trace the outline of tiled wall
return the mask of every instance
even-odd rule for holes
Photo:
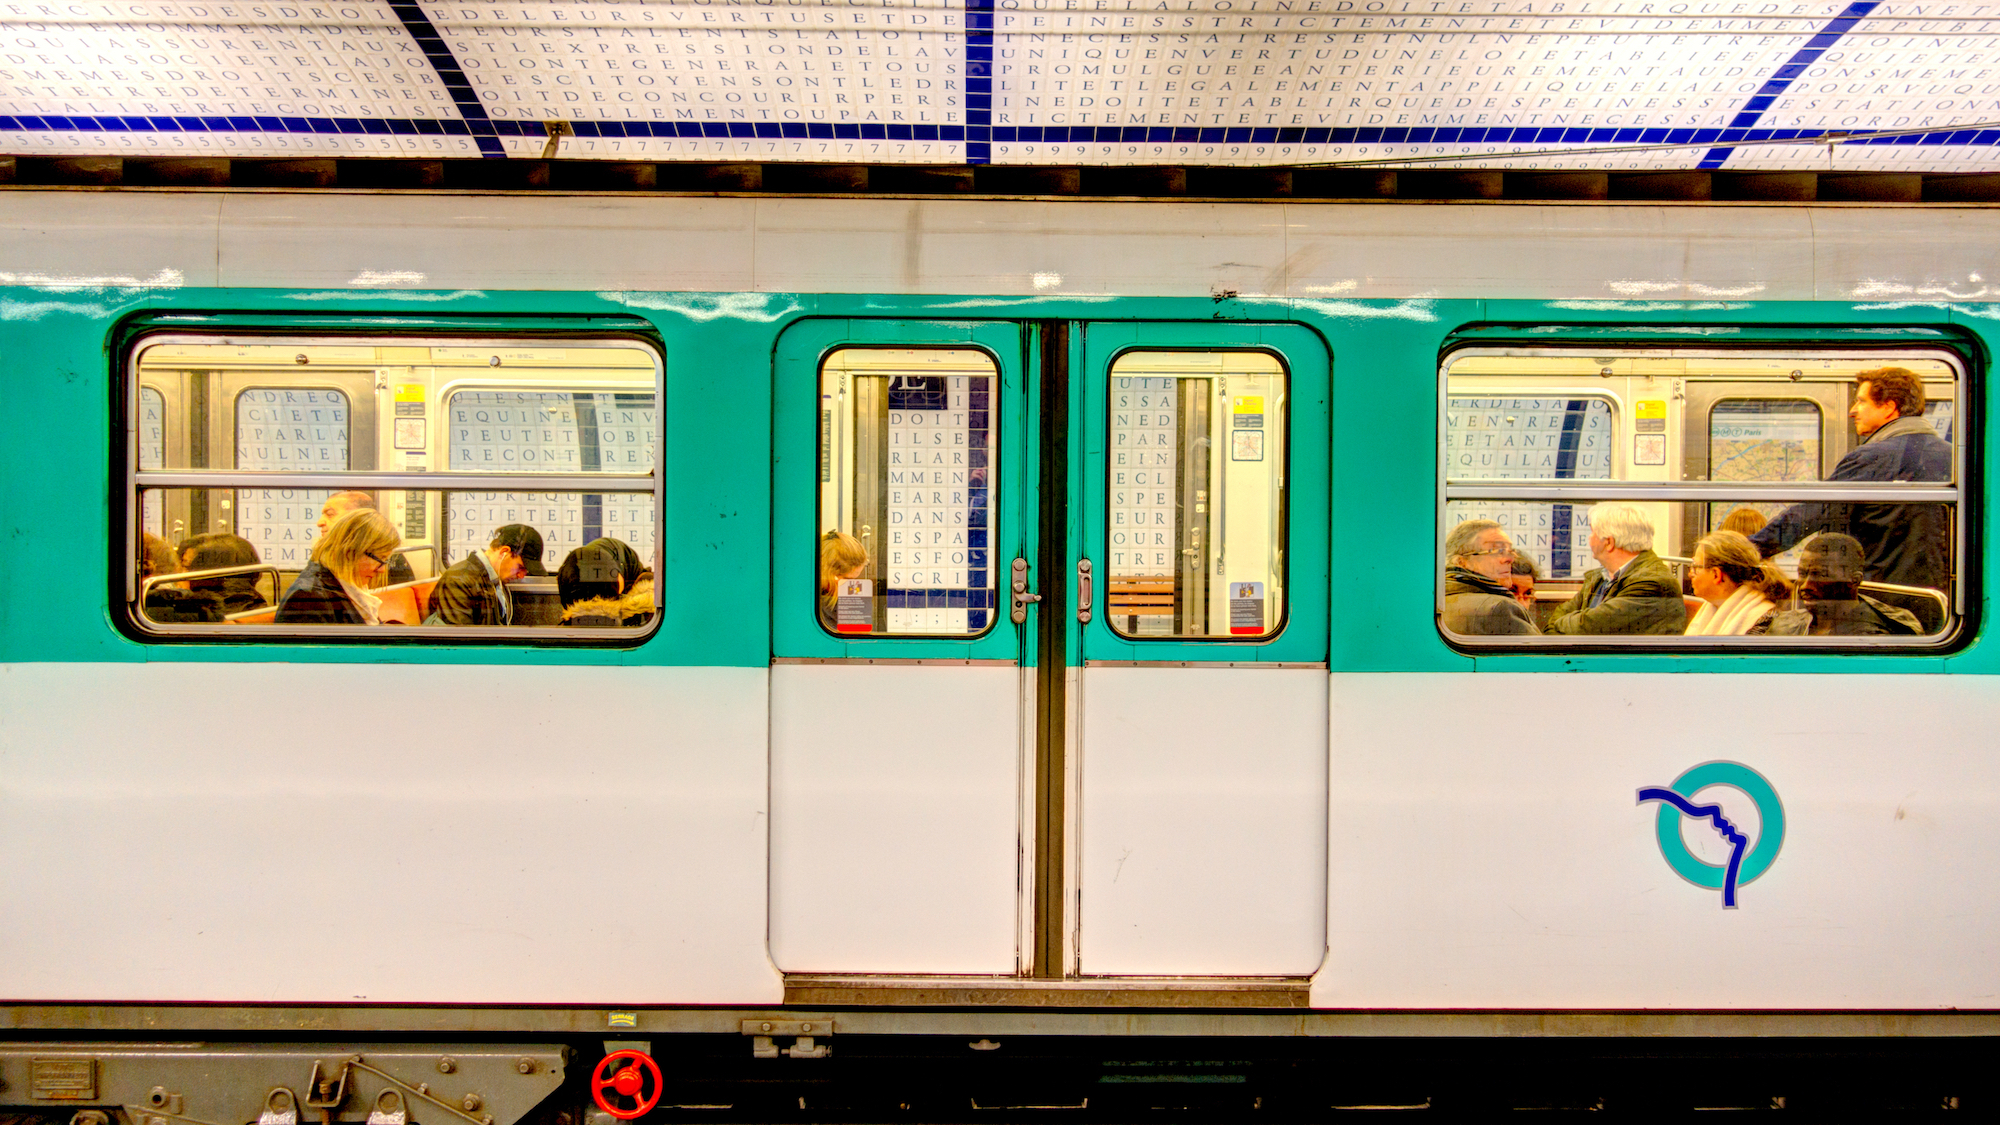
[[[1453,396],[1448,403],[1446,437],[1447,475],[1454,479],[1472,478],[1526,480],[1610,478],[1613,467],[1613,428],[1609,402],[1598,398],[1478,398]],[[1487,518],[1500,522],[1516,546],[1534,556],[1548,578],[1576,578],[1596,566],[1588,547],[1588,505],[1544,502],[1457,501],[1447,505],[1447,526],[1469,518]]]
[[[651,394],[468,390],[451,393],[445,405],[449,465],[454,471],[646,473],[657,461],[658,406]],[[620,538],[651,562],[656,548],[654,501],[650,494],[459,492],[446,496],[446,563],[455,562],[488,544],[495,529],[509,523],[529,524],[543,535],[545,567],[553,574],[570,549],[600,537]]]
[[[240,469],[291,471],[335,471],[349,468],[350,406],[346,394],[332,388],[246,389],[236,399],[236,467]],[[238,489],[236,531],[257,549],[262,560],[288,570],[302,569],[309,560],[317,519],[328,489]]]
[[[165,410],[163,395],[151,388],[141,388],[139,395],[139,469],[158,469],[164,467],[164,444]],[[163,518],[160,508],[160,498],[157,493],[149,492],[141,496],[141,526],[143,531],[164,537]]]

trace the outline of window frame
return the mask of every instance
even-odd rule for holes
[[[1936,655],[1962,646],[1970,637],[1967,588],[1971,539],[1966,522],[1972,504],[1968,435],[1964,432],[1970,365],[1957,350],[1934,343],[1842,347],[1810,343],[1793,349],[1771,341],[1736,348],[1632,341],[1513,346],[1475,341],[1444,349],[1438,358],[1436,525],[1433,544],[1433,626],[1447,646],[1468,654],[1573,655],[1579,652],[1650,654],[1665,652],[1777,656],[1807,652]],[[1937,503],[1949,505],[1953,517],[1950,619],[1942,633],[1909,637],[1880,636],[1751,638],[1728,636],[1642,635],[1532,637],[1464,635],[1448,631],[1443,624],[1445,577],[1444,542],[1451,529],[1446,507],[1451,501],[1564,501],[1583,506],[1606,500],[1711,504],[1724,501]],[[1470,356],[1575,358],[1579,355],[1684,359],[1880,360],[1869,367],[1915,358],[1940,362],[1952,371],[1953,475],[1951,482],[1759,482],[1590,480],[1551,482],[1451,477],[1446,437],[1453,363]],[[1629,467],[1614,410],[1614,472]],[[1773,386],[1797,386],[1800,380],[1772,375]],[[1731,375],[1734,381],[1757,382],[1756,378]],[[1822,452],[1822,474],[1831,472]]]
[[[652,638],[662,625],[658,593],[665,589],[665,478],[667,415],[664,348],[660,342],[639,332],[525,332],[518,335],[372,332],[355,325],[321,332],[230,330],[203,333],[177,328],[138,333],[124,343],[118,398],[125,410],[122,464],[123,582],[123,605],[116,617],[126,633],[146,642],[201,642],[221,644],[355,643],[401,645],[507,644],[528,647],[634,647]],[[142,548],[141,489],[253,489],[271,487],[380,490],[434,493],[477,491],[641,493],[653,495],[655,510],[655,614],[645,626],[576,630],[554,626],[352,625],[298,625],[152,621],[139,603],[138,562]],[[485,348],[613,348],[638,350],[649,357],[657,412],[655,470],[646,474],[520,473],[455,473],[449,469],[389,469],[306,472],[204,468],[143,470],[139,467],[141,359],[150,348],[177,345],[286,347],[345,346]],[[433,425],[442,422],[444,396],[455,384],[439,382],[432,401]],[[348,464],[353,464],[355,403],[350,400]],[[235,397],[231,399],[231,461],[235,460]]]
[[[1119,361],[1132,354],[1255,354],[1267,356],[1276,364],[1284,395],[1284,415],[1277,430],[1281,434],[1282,454],[1278,468],[1278,514],[1274,531],[1278,544],[1276,569],[1284,592],[1281,614],[1259,635],[1128,634],[1113,624],[1108,608],[1111,572],[1107,561],[1097,578],[1102,590],[1094,614],[1117,642],[1138,645],[1180,644],[1248,647],[1272,645],[1282,637],[1291,624],[1295,593],[1292,579],[1293,427],[1295,384],[1293,368],[1283,350],[1262,344],[1182,346],[1149,343],[1121,348],[1108,357],[1104,370],[1103,428],[1099,438],[1105,451],[1103,490],[1106,497],[1100,523],[1105,557],[1109,559],[1111,527],[1110,480],[1115,408],[1111,405]]]

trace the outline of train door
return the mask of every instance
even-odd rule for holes
[[[1016,324],[808,321],[784,333],[775,358],[774,654],[771,675],[771,954],[780,969],[793,974],[1013,975],[1021,968],[1023,918],[1020,907],[1032,724],[1031,654],[1007,601],[1013,561],[1029,557],[1032,529],[1023,518],[1033,495],[1024,330]]]
[[[1325,911],[1327,355],[1318,338],[1297,327],[1052,322],[962,323],[826,320],[795,325],[777,347],[771,770],[771,956],[792,975],[1305,977],[1323,957]]]
[[[1079,417],[1069,461],[1075,494],[1068,534],[1080,659],[1072,683],[1072,885],[1070,966],[1081,976],[1309,976],[1323,960],[1326,921],[1328,360],[1320,339],[1300,327],[1116,323],[1082,325],[1072,399]]]

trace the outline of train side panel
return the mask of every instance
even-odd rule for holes
[[[1987,676],[1609,675],[1562,677],[1559,699],[1544,675],[1336,675],[1332,677],[1331,954],[1312,991],[1314,1006],[1348,1008],[1991,1008],[2000,994],[2000,877],[1990,860],[2000,845],[2000,763],[1982,749],[2000,717],[2000,696]],[[1659,806],[1636,801],[1639,788],[1667,785],[1693,765],[1722,758],[1746,763],[1771,782],[1786,819],[1782,847],[1767,874],[1741,887],[1738,908],[1724,909],[1719,891],[1688,884],[1670,868],[1654,833]],[[1701,855],[1709,826],[1686,821],[1682,836]]]
[[[0,855],[0,896],[11,920],[0,940],[0,994],[19,1001],[96,1000],[510,1004],[776,1003],[783,991],[765,950],[767,673],[763,669],[381,664],[329,665],[138,663],[16,663],[0,667]]]

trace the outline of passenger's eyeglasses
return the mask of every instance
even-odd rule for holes
[[[365,556],[380,565],[385,567],[389,565],[389,559],[382,556],[374,552],[364,552]]]
[[[1507,555],[1511,556],[1514,552],[1514,548],[1494,548],[1490,549],[1468,552],[1466,557],[1481,557],[1501,555]]]

